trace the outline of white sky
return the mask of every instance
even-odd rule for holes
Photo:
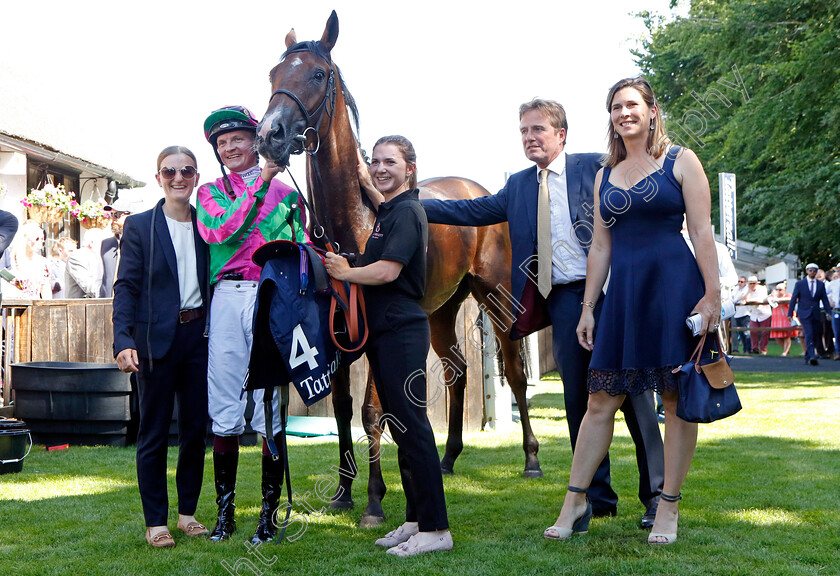
[[[502,2],[428,0],[414,3],[302,0],[298,2],[241,0],[236,2],[156,0],[141,2],[57,1],[5,2],[0,15],[1,62],[0,70],[0,127],[149,183],[143,194],[154,201],[161,196],[153,177],[158,151],[171,144],[186,145],[196,153],[203,182],[220,176],[218,164],[202,133],[203,121],[212,109],[231,104],[244,104],[261,118],[269,97],[268,73],[283,52],[285,34],[294,26],[299,40],[319,40],[331,10],[337,10],[340,32],[333,56],[360,108],[362,146],[369,150],[378,136],[397,133],[407,136],[416,146],[420,178],[454,175],[472,178],[494,192],[504,183],[504,174],[527,167],[518,134],[518,105],[536,96],[558,100],[565,106],[569,122],[567,152],[604,151],[607,116],[603,103],[608,89],[617,79],[638,74],[630,52],[644,32],[641,20],[628,14],[644,10],[670,15],[668,0],[619,0]],[[303,165],[297,159],[292,165],[297,181],[304,185]]]

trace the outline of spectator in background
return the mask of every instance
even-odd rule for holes
[[[776,286],[772,294],[768,295],[768,302],[772,309],[771,324],[771,328],[791,328],[791,323],[788,314],[788,305],[790,301],[791,294],[786,292],[786,286],[785,282],[780,282]],[[791,338],[796,336],[796,331],[784,330],[772,330],[770,333],[770,338],[776,339],[777,343],[781,346],[783,351],[781,356],[787,356],[791,346]]]
[[[757,277],[753,275],[748,278],[748,285],[749,291],[745,301],[750,307],[751,349],[751,353],[766,355],[770,336],[769,330],[755,330],[755,328],[770,328],[772,313],[771,308],[767,302],[768,293],[766,287],[758,283]]]
[[[27,220],[20,228],[21,233],[13,250],[11,272],[15,277],[13,285],[20,290],[25,298],[38,299],[52,299],[52,294],[49,276],[49,268],[47,259],[42,255],[44,244],[44,233],[41,227],[35,221]]]
[[[102,241],[110,235],[108,231],[96,228],[86,230],[80,249],[71,253],[67,260],[65,294],[67,298],[98,298],[102,282],[103,268],[100,252]]]
[[[8,249],[18,230],[18,220],[12,213],[0,209],[0,251],[2,254],[2,260],[0,260],[0,266],[3,270],[11,266],[11,256]],[[2,296],[0,293],[0,301],[2,301]]]
[[[113,285],[116,275],[119,259],[119,245],[126,217],[132,213],[129,207],[129,202],[123,199],[117,198],[112,204],[104,206],[104,210],[110,214],[110,228],[113,236],[105,238],[102,242],[100,250],[103,264],[103,277],[99,297],[108,298],[113,296]]]
[[[736,287],[732,293],[732,300],[736,305],[735,314],[732,320],[733,327],[742,328],[748,328],[750,323],[750,307],[745,304],[746,298],[750,291],[745,276],[739,276]],[[752,349],[750,335],[748,331],[733,332],[732,343],[732,351],[737,353],[738,347],[738,343],[740,340],[744,354],[750,354]]]
[[[834,354],[833,358],[835,361],[840,360],[840,270],[835,268],[831,276],[831,281],[826,285],[828,298],[832,308],[831,313],[831,321],[834,337]]]
[[[822,338],[822,333],[821,305],[827,310],[831,308],[826,292],[825,285],[816,279],[818,267],[815,263],[809,263],[806,267],[806,277],[798,281],[795,285],[788,313],[790,317],[795,307],[803,329],[806,347],[805,361],[814,367],[818,364],[815,342]]]
[[[70,254],[77,249],[76,241],[68,237],[61,237],[53,245],[51,252],[51,259],[49,265],[49,276],[53,299],[62,299],[66,297],[65,287],[66,283],[66,263]]]
[[[820,319],[822,326],[822,337],[815,344],[817,352],[822,359],[831,359],[832,355],[834,334],[831,321],[831,308],[826,308],[821,301],[820,306]],[[817,281],[822,282],[825,286],[827,292],[831,269],[827,275],[823,269],[818,269],[816,277]]]

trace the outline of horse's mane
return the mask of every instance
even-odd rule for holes
[[[299,52],[310,52],[324,59],[330,66],[334,67],[337,73],[342,93],[344,97],[346,105],[352,117],[357,141],[359,140],[359,112],[354,98],[347,88],[342,74],[339,68],[332,60],[329,52],[325,51],[319,41],[302,41],[294,44],[287,49],[281,56],[281,62],[289,54]]]

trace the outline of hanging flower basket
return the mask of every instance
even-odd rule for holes
[[[47,223],[58,222],[62,220],[64,216],[64,211],[54,207],[40,206],[31,206],[27,208],[28,218],[40,224]]]
[[[105,201],[103,198],[98,200],[88,200],[81,204],[71,211],[71,214],[78,219],[81,226],[86,229],[99,228],[105,228],[109,225],[110,219],[108,213],[104,211]]]
[[[20,201],[27,209],[29,218],[41,224],[61,221],[64,217],[65,213],[74,209],[77,205],[72,192],[67,192],[63,185],[55,186],[49,183],[38,189],[33,189]]]
[[[92,229],[96,228],[103,229],[109,225],[110,221],[109,217],[100,216],[98,217],[80,217],[79,222],[81,226],[86,229]]]

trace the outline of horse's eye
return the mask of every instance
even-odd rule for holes
[[[322,70],[316,70],[313,75],[315,80],[320,81],[324,79],[326,75],[324,71]]]

